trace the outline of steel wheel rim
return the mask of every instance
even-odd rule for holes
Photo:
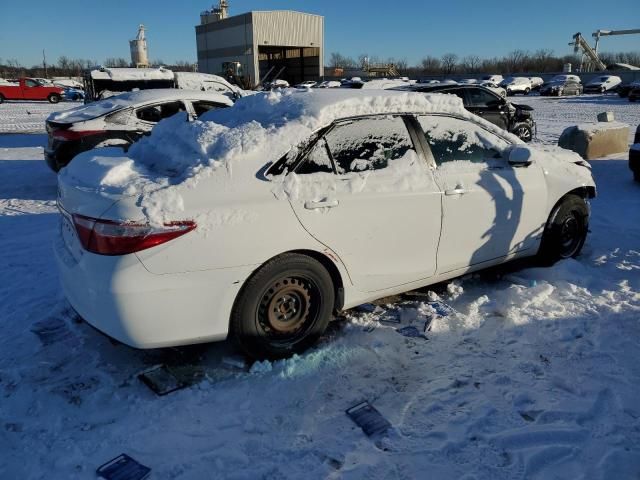
[[[273,281],[265,290],[259,302],[257,314],[257,323],[260,329],[277,344],[290,344],[302,339],[316,322],[319,310],[319,290],[312,280],[298,276],[287,276]]]
[[[568,258],[574,255],[580,245],[581,237],[581,230],[579,220],[575,215],[571,215],[562,222],[560,229],[560,240],[561,248],[563,253],[562,256]]]

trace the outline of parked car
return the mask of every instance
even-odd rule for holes
[[[64,111],[51,114],[45,123],[48,136],[48,145],[44,152],[46,161],[50,168],[56,172],[69,163],[78,153],[99,147],[114,146],[127,147],[144,135],[149,133],[157,122],[182,111],[187,113],[190,119],[196,118],[208,110],[234,105],[227,96],[218,93],[169,89],[159,89],[124,93],[110,98]]]
[[[427,86],[416,84],[409,87],[412,91],[427,93],[447,93],[454,94],[461,98],[466,109],[499,127],[514,134],[524,141],[528,142],[532,140],[535,129],[535,123],[531,114],[532,108],[527,105],[520,105],[512,104],[495,92],[482,86],[470,85],[433,85]]]
[[[503,81],[500,86],[506,89],[507,95],[514,95],[518,93],[525,95],[528,95],[532,89],[532,84],[530,79],[525,77],[509,77]]]
[[[341,82],[337,81],[323,81],[312,87],[315,88],[319,88],[323,89],[328,88],[338,88],[342,86]]]
[[[630,102],[635,102],[639,100],[640,100],[640,87],[635,87],[630,90],[628,94],[628,98]]]
[[[630,91],[635,88],[640,88],[640,80],[636,80],[636,81],[625,83],[620,84],[616,89],[617,92],[620,98],[627,98]]]
[[[485,75],[481,77],[481,81],[484,82],[489,82],[498,85],[505,79],[502,75]]]
[[[501,87],[494,83],[487,81],[481,81],[480,85],[491,90],[496,93],[503,98],[506,98],[507,94],[505,89]]]
[[[63,96],[65,100],[70,101],[79,101],[84,100],[85,95],[83,90],[75,88],[69,87],[63,87]]]
[[[91,182],[92,174],[106,175],[104,156],[70,165],[59,177],[59,205],[62,225],[54,246],[63,290],[72,307],[92,326],[118,340],[136,348],[153,348],[233,338],[247,355],[258,358],[287,356],[311,346],[324,332],[334,313],[383,297],[436,283],[517,258],[535,256],[546,262],[578,256],[588,233],[589,201],[596,193],[589,165],[572,151],[531,148],[497,127],[467,112],[459,100],[446,96],[427,97],[404,92],[335,90],[321,93],[302,91],[270,100],[268,111],[262,94],[239,99],[235,107],[209,113],[204,120],[228,126],[215,137],[215,158],[197,168],[198,181],[177,185],[185,171],[176,171],[173,178],[159,177],[154,205],[166,223],[148,223],[143,204],[151,191],[146,189],[141,202],[132,183],[107,192]],[[116,169],[132,160],[114,155],[110,163]],[[144,162],[145,178],[164,173],[153,171],[153,162]],[[172,184],[180,204],[160,202],[160,198],[176,198],[166,186]],[[238,138],[262,139],[240,145]],[[193,142],[196,151],[208,146]]]
[[[584,87],[584,93],[605,93],[609,91],[613,91],[623,82],[619,76],[609,75],[603,75],[595,78],[588,82]]]
[[[531,83],[531,87],[532,91],[538,91],[543,84],[544,84],[544,80],[540,77],[529,77],[529,79]]]
[[[540,90],[540,95],[545,96],[556,96],[581,95],[583,92],[583,85],[571,78],[564,79],[566,80],[551,81],[543,85]]]
[[[558,74],[550,79],[549,82],[561,82],[559,81],[565,82],[569,80],[579,83],[581,83],[581,79],[578,75],[570,74]]]
[[[312,88],[317,85],[318,82],[310,80],[311,81],[304,81],[294,86],[297,88]]]
[[[636,182],[640,182],[640,125],[638,126],[635,133],[634,144],[631,145],[629,153],[629,167],[633,174],[633,177]]]
[[[0,103],[6,100],[28,100],[32,101],[37,100],[46,100],[52,103],[57,103],[62,100],[64,91],[60,88],[52,85],[44,85],[38,80],[31,78],[20,78],[18,83],[0,83]]]

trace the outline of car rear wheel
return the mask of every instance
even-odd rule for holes
[[[3,95],[1,93],[0,95],[0,104],[4,102],[5,99]]]
[[[551,265],[560,260],[575,257],[580,253],[584,245],[588,231],[589,210],[585,199],[577,195],[570,194],[565,196],[553,210],[547,222],[538,254],[538,258],[544,265]]]
[[[259,359],[266,358],[283,358],[303,351],[316,342],[325,330],[330,320],[334,306],[335,293],[330,273],[316,260],[301,254],[284,254],[268,262],[255,273],[245,284],[236,299],[231,316],[230,329],[232,337],[241,350],[248,356]]]
[[[526,89],[525,87],[524,94],[527,95],[530,93],[530,89],[527,87]]]
[[[56,94],[50,94],[48,97],[48,101],[53,104],[55,104],[59,103],[61,99],[60,95]]]

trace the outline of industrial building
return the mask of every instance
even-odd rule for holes
[[[292,11],[254,11],[234,16],[228,16],[228,2],[221,0],[219,7],[201,13],[201,24],[195,27],[196,31],[198,66],[200,72],[215,74],[225,74],[234,69],[234,74],[245,78],[249,84],[255,85],[262,81],[285,80],[292,84],[308,80],[317,80],[324,75],[323,59],[324,51],[324,16]]]

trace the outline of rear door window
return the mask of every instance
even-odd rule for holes
[[[325,136],[327,144],[338,174],[345,174],[351,172],[360,172],[370,170],[379,170],[387,167],[393,162],[403,158],[410,152],[415,154],[415,149],[403,119],[398,116],[382,116],[380,117],[369,117],[340,123]]]
[[[156,123],[163,119],[167,118],[185,110],[185,107],[183,103],[179,101],[153,105],[141,108],[136,111],[137,118],[144,121],[152,123]]]
[[[208,101],[193,101],[192,104],[196,117],[200,117],[203,114],[211,110],[215,110],[221,107],[220,105],[214,102]]]

